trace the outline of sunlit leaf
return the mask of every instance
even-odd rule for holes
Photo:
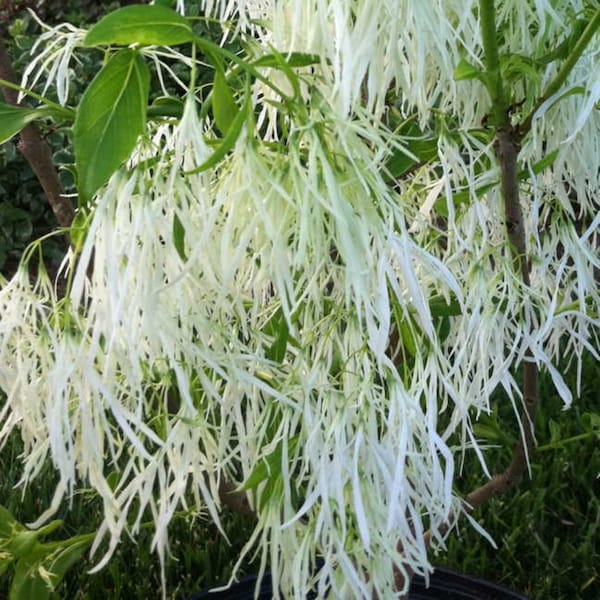
[[[83,202],[89,201],[96,190],[104,184],[130,154],[140,134],[144,131],[146,120],[146,111],[149,89],[149,70],[142,58],[135,51],[123,50],[114,55],[94,79],[83,95],[74,124],[74,143],[79,191]]]
[[[461,60],[454,70],[454,77],[455,81],[467,80],[472,79],[480,78],[483,76],[483,72],[479,69],[470,63],[465,59],[461,59]]]
[[[169,8],[159,5],[133,5],[116,10],[110,13],[93,26],[85,37],[84,42],[86,46],[111,45],[127,45],[131,44],[172,46],[189,42],[194,38],[191,26],[188,20]]]
[[[259,462],[252,472],[238,491],[242,491],[255,490],[263,481],[270,480],[274,481],[281,476],[281,463],[284,443],[280,442],[272,453]],[[295,436],[288,440],[288,453],[292,454],[298,442],[298,436]]]
[[[285,62],[289,67],[298,68],[309,66],[320,63],[320,58],[318,55],[305,53],[294,52],[294,53],[283,55]],[[274,54],[267,54],[254,61],[253,66],[270,67],[277,67],[281,66],[281,61],[279,57]]]
[[[222,69],[217,68],[215,74],[212,94],[212,107],[215,123],[223,135],[227,134],[240,110],[237,105]]]

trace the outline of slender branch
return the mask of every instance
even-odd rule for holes
[[[31,167],[38,180],[51,207],[59,225],[66,228],[70,226],[74,217],[74,209],[69,199],[64,196],[63,190],[54,165],[51,151],[47,143],[41,136],[36,126],[32,123],[26,126],[20,133],[19,149]],[[0,37],[0,78],[9,82],[16,83],[17,78],[2,39]],[[7,103],[15,106],[19,105],[17,91],[8,86],[1,86],[4,97]]]
[[[492,109],[496,126],[504,126],[508,125],[508,113],[505,109],[507,103],[505,99],[500,67],[499,51],[498,51],[494,0],[480,0],[479,5],[481,33],[484,51],[484,64],[486,68],[485,79],[486,86],[492,102]]]
[[[531,267],[528,254],[523,215],[519,194],[518,157],[520,149],[521,133],[520,128],[510,125],[509,108],[502,94],[496,91],[502,88],[497,56],[495,14],[493,0],[480,0],[483,36],[486,54],[486,65],[488,69],[497,69],[494,74],[500,81],[494,89],[491,85],[487,88],[494,106],[494,114],[497,115],[495,151],[501,174],[501,188],[504,205],[505,220],[508,242],[515,269],[519,274],[525,288],[530,288],[530,273]],[[517,484],[525,473],[535,446],[534,422],[538,401],[538,368],[532,355],[528,351],[523,364],[522,384],[523,408],[521,419],[523,433],[513,450],[512,460],[504,472],[494,476],[490,481],[468,494],[464,502],[466,509],[470,511],[484,503],[492,497],[506,492]],[[489,38],[491,30],[495,33],[493,39]]]
[[[257,519],[257,515],[250,505],[248,498],[245,492],[236,491],[236,486],[227,480],[221,479],[218,490],[220,502],[234,512],[245,516]]]

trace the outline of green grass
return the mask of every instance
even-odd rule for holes
[[[600,452],[597,424],[595,435],[590,432],[592,419],[599,418],[598,412],[600,393],[600,366],[588,355],[585,362],[582,394],[569,411],[563,411],[563,404],[554,391],[548,377],[542,377],[540,384],[540,405],[536,421],[538,447],[547,449],[536,452],[532,458],[532,479],[525,478],[518,488],[505,496],[494,499],[474,514],[491,535],[499,548],[494,548],[466,524],[448,540],[448,552],[436,558],[435,562],[498,582],[528,595],[531,600],[597,600],[600,596],[600,506],[599,497]],[[456,484],[465,494],[482,482],[478,465],[472,460],[465,465],[464,475]],[[510,447],[489,452],[489,467],[497,472],[503,470],[510,460]],[[511,423],[510,408],[504,407],[499,411],[505,423]],[[568,380],[573,390],[575,378],[571,375]],[[572,440],[561,445],[560,440]]]
[[[496,541],[498,548],[494,548],[465,522],[449,539],[447,551],[433,558],[435,564],[444,565],[497,582],[527,594],[531,600],[596,600],[600,595],[600,504],[595,489],[600,471],[600,452],[596,436],[590,433],[592,414],[597,416],[600,385],[600,366],[589,356],[585,363],[583,396],[566,412],[547,379],[543,377],[540,385],[542,401],[537,420],[538,445],[547,449],[536,453],[532,462],[532,480],[525,479],[517,490],[482,507],[475,516]],[[167,565],[169,598],[181,598],[193,591],[226,581],[240,550],[250,533],[253,524],[236,515],[224,515],[230,546],[208,520],[181,514],[171,527],[171,556]],[[159,598],[160,572],[157,558],[149,549],[152,534],[146,530],[134,541],[125,538],[109,566],[95,576],[87,573],[94,563],[86,559],[71,570],[59,591],[60,598],[97,600]],[[48,468],[23,497],[13,487],[20,475],[19,459],[20,441],[14,436],[0,454],[0,500],[22,523],[35,518],[51,497],[55,480],[52,470]],[[100,522],[101,506],[93,493],[77,494],[69,511],[65,505],[59,515],[66,523],[52,538],[59,539],[91,531]],[[467,460],[457,488],[466,493],[484,480],[476,460]],[[488,461],[491,470],[501,470],[510,458],[510,446],[488,451]],[[514,423],[510,408],[498,398],[500,423]],[[9,576],[0,577],[0,600],[6,598]],[[497,438],[513,437],[517,434],[504,425]],[[245,565],[246,572],[254,571],[253,565]],[[486,424],[493,429],[495,422],[491,420]]]

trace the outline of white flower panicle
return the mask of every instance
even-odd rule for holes
[[[259,547],[284,598],[304,598],[312,587],[323,597],[394,598],[394,572],[427,574],[430,568],[423,532],[428,529],[435,546],[443,546],[448,527],[462,510],[452,487],[456,457],[473,448],[486,470],[483,448],[473,432],[473,421],[489,410],[491,393],[502,388],[517,411],[521,398],[513,372],[528,356],[547,369],[566,404],[573,399],[556,365],[564,346],[579,360],[584,348],[596,353],[600,308],[598,285],[598,139],[598,97],[597,42],[592,43],[565,85],[574,94],[539,109],[521,155],[524,222],[531,263],[530,288],[515,274],[507,242],[491,133],[481,124],[491,105],[479,81],[455,81],[455,68],[463,58],[481,67],[482,51],[476,2],[367,2],[363,0],[204,1],[205,14],[237,23],[229,35],[252,35],[246,45],[256,53],[318,53],[322,63],[298,71],[303,113],[286,115],[284,136],[275,92],[259,81],[251,92],[257,128],[245,127],[232,150],[219,164],[199,174],[186,174],[211,156],[212,122],[199,120],[199,101],[188,91],[182,119],[151,123],[126,165],[96,195],[85,241],[78,255],[68,257],[69,293],[60,299],[47,276],[31,282],[25,264],[0,290],[0,387],[8,398],[0,407],[0,445],[16,427],[25,441],[24,484],[31,482],[49,457],[62,478],[47,515],[80,484],[92,486],[103,499],[104,519],[93,549],[105,551],[97,569],[107,563],[124,530],[135,533],[150,514],[155,526],[154,545],[164,561],[170,521],[180,506],[197,505],[219,523],[219,486],[224,479],[245,485],[259,520],[244,553]],[[526,55],[553,47],[569,32],[568,21],[584,7],[574,0],[562,11],[552,2],[511,0],[498,9],[504,51]],[[44,33],[48,42],[27,73],[29,84],[47,71],[63,104],[68,96],[68,60],[83,34],[56,29]],[[420,160],[394,181],[388,171],[390,153]],[[180,53],[145,47],[144,54],[162,70]],[[422,161],[411,150],[414,138],[435,140],[431,157]],[[389,130],[393,110],[419,131]],[[541,71],[537,95],[557,68],[552,62]],[[392,111],[387,102],[391,90],[398,98]]]

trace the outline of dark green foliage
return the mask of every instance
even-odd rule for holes
[[[29,242],[47,233],[56,227],[55,219],[41,190],[38,182],[28,165],[17,151],[15,144],[12,141],[0,146],[0,273],[7,275],[13,272],[23,251]],[[64,249],[64,240],[58,237],[44,242],[44,254],[47,259],[55,264],[61,259]]]

